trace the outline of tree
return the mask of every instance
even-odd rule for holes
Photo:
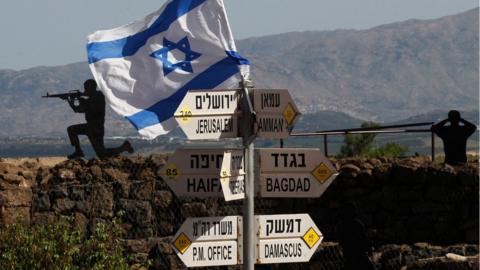
[[[347,134],[344,138],[344,146],[343,144],[340,151],[340,155],[344,157],[360,156],[364,156],[371,151],[376,134],[361,134],[357,135]],[[366,128],[379,127],[379,124],[374,122],[363,122],[361,126],[362,128]]]
[[[375,147],[374,142],[377,134],[370,133],[368,134],[355,134],[357,135],[349,134],[345,135],[344,139],[344,143],[341,147],[340,152],[340,157],[347,157],[360,156],[371,157],[386,156],[390,157],[401,156],[405,154],[409,149],[393,142],[388,143],[384,146],[380,147]],[[374,122],[363,122],[361,126],[363,128],[370,128],[379,127],[379,124]]]

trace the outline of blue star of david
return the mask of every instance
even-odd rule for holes
[[[189,42],[186,36],[177,43],[172,42],[163,37],[163,48],[153,52],[150,56],[163,62],[163,68],[164,76],[166,76],[171,72],[177,69],[180,69],[186,72],[193,73],[191,62],[201,56],[201,54],[197,52],[191,50]],[[168,60],[168,52],[177,49],[182,52],[183,52],[185,56],[184,61],[173,63]]]

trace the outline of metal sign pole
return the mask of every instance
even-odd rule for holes
[[[254,216],[254,144],[253,142],[255,138],[254,125],[256,115],[253,107],[248,87],[251,87],[250,82],[244,79],[241,84],[243,91],[243,102],[241,103],[243,114],[242,128],[243,142],[245,151],[246,165],[245,194],[243,220],[244,221],[243,254],[244,269],[249,270],[253,270],[256,259],[255,251],[256,249],[255,245]]]
[[[244,263],[244,269],[253,270],[256,258],[255,257],[255,243],[254,220],[254,170],[253,172],[254,164],[254,143],[252,142],[245,148],[246,152],[247,172],[247,179],[245,182],[245,193],[246,198],[244,202],[244,212],[243,217],[245,222],[244,223],[244,256],[245,254]]]

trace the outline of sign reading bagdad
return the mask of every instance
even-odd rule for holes
[[[321,153],[320,149],[288,148],[265,148],[261,149],[257,149],[257,158],[261,165],[257,172],[257,176],[260,180],[260,195],[263,197],[319,197],[328,187],[333,181],[338,174],[335,168],[327,158]]]
[[[242,249],[238,247],[238,243],[242,241],[242,217],[238,216],[225,216],[223,217],[211,217],[189,218],[184,222],[174,238],[172,245],[175,249],[177,254],[187,267],[215,266],[222,265],[234,265],[242,263]]]

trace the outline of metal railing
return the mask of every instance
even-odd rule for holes
[[[424,122],[420,123],[404,124],[396,125],[392,125],[375,127],[359,128],[347,129],[329,130],[323,131],[301,132],[295,132],[289,135],[292,137],[322,136],[323,136],[324,153],[327,158],[328,156],[328,136],[336,135],[361,134],[381,134],[404,133],[431,133],[431,153],[432,161],[435,160],[435,136],[431,129],[405,129],[407,128],[423,126],[429,126],[433,125],[433,122]],[[280,140],[280,145],[283,149],[283,140]]]

